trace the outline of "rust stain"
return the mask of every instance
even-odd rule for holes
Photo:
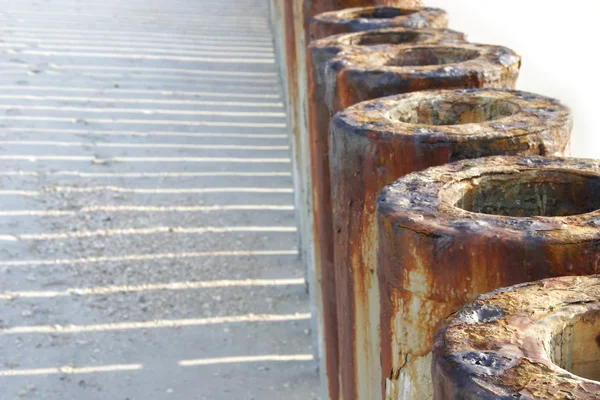
[[[289,98],[292,100],[297,97],[297,83],[296,74],[297,62],[295,40],[296,30],[293,2],[285,1],[284,3],[283,10],[284,20],[286,49],[287,77]],[[294,108],[292,107],[288,112],[293,112]]]
[[[381,295],[381,342],[382,366],[384,371],[396,371],[400,364],[409,372],[390,384],[414,388],[423,399],[432,391],[432,384],[427,375],[412,374],[430,359],[430,339],[443,318],[439,315],[422,316],[418,307],[408,307],[407,293],[424,303],[431,302],[447,307],[444,312],[450,312],[476,296],[504,286],[560,275],[584,275],[596,273],[596,262],[600,249],[600,207],[600,162],[583,159],[525,156],[521,157],[493,157],[457,162],[408,175],[383,189],[378,201],[379,237],[380,243],[378,272]],[[549,115],[562,118],[555,113],[542,116],[541,109],[530,114],[531,122],[550,121]],[[544,130],[540,126],[527,125],[534,137]],[[495,313],[482,310],[480,316],[491,318]],[[420,323],[410,332],[411,322],[419,319]],[[439,390],[444,393],[454,390],[443,385]],[[408,354],[408,364],[397,354]],[[556,142],[568,143],[559,135]],[[413,393],[404,398],[415,398]],[[566,129],[562,136],[569,136]]]
[[[593,345],[595,335],[600,325],[600,275],[581,277],[567,277],[555,278],[504,288],[479,297],[466,305],[444,322],[438,331],[433,346],[434,400],[515,398],[532,399],[596,399],[600,397],[600,372],[598,368],[600,350]]]

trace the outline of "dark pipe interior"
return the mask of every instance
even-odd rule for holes
[[[455,190],[449,188],[456,207],[473,212],[497,215],[519,217],[528,217],[541,216],[556,217],[583,214],[600,209],[600,177],[574,173],[560,170],[552,171],[531,170],[513,173],[488,174],[455,184]]]
[[[480,123],[499,119],[511,116],[519,112],[520,108],[515,104],[505,100],[501,100],[493,98],[479,97],[470,98],[464,101],[446,101],[442,98],[438,97],[432,97],[415,100],[408,100],[398,106],[392,114],[392,118],[407,123],[414,124],[437,125],[454,125],[474,123]]]
[[[479,52],[473,50],[454,47],[417,47],[408,49],[399,52],[393,57],[389,59],[385,65],[390,66],[422,66],[437,65],[454,64],[472,60],[480,56]]]
[[[414,32],[378,32],[369,32],[366,34],[355,37],[350,41],[351,44],[357,46],[393,45],[421,42],[431,38],[434,36],[428,33]]]
[[[554,352],[551,356],[553,362],[560,367],[578,376],[588,379],[600,381],[600,312],[596,311],[591,311],[584,314],[577,320],[569,324],[558,334],[553,339],[553,348]]]
[[[358,18],[375,19],[389,19],[412,14],[418,11],[415,10],[405,9],[391,7],[379,7],[367,12],[359,12],[356,17]]]

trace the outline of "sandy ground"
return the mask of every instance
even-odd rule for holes
[[[297,257],[291,170],[284,112],[277,79],[265,0],[108,0],[35,0],[1,1],[0,11],[0,306],[0,399],[316,399],[319,390],[311,346],[309,314],[302,269]]]

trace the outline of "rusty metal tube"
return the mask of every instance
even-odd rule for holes
[[[344,394],[352,393],[356,399],[373,399],[382,397],[382,382],[379,337],[379,289],[376,272],[377,237],[376,198],[384,186],[409,173],[460,159],[497,155],[563,155],[568,147],[572,123],[569,110],[550,98],[512,90],[476,89],[417,92],[359,103],[337,114],[332,123],[331,152],[331,177],[333,206],[334,254],[339,318],[340,356]]]
[[[328,61],[343,52],[376,50],[379,46],[421,43],[434,43],[458,41],[464,41],[464,34],[455,31],[436,29],[411,30],[400,28],[337,35],[312,42],[309,48],[307,68],[308,82],[308,138],[310,143],[311,161],[311,175],[314,176],[312,189],[313,217],[313,233],[315,253],[314,266],[321,294],[320,303],[324,317],[323,331],[329,354],[327,366],[330,373],[330,379],[338,379],[337,352],[337,331],[335,273],[331,262],[332,258],[330,242],[322,240],[323,236],[331,238],[331,212],[321,212],[330,208],[331,203],[329,181],[328,135],[319,134],[329,132],[330,116],[325,100],[325,69]]]
[[[374,6],[375,7],[358,7],[326,12],[317,15],[312,18],[310,25],[310,39],[314,40],[344,33],[366,31],[395,27],[401,27],[414,29],[431,28],[446,28],[448,24],[447,14],[443,9],[426,7],[418,8]]]
[[[586,159],[542,157],[490,157],[457,162],[407,175],[384,189],[378,199],[379,245],[378,272],[381,294],[381,360],[391,398],[400,398],[398,393],[418,391],[420,399],[424,391],[431,392],[431,348],[436,328],[445,317],[476,296],[501,287],[551,277],[598,273],[600,266],[600,162]],[[551,110],[537,109],[541,120],[552,114]]]
[[[334,58],[327,65],[325,75],[326,91],[323,95],[330,115],[361,101],[389,95],[417,91],[423,89],[473,87],[514,87],[520,64],[520,57],[510,50],[502,47],[463,43],[436,44],[405,46],[381,46],[375,51],[357,49]],[[329,124],[325,116],[322,121],[311,120],[310,134],[313,163],[313,195],[315,207],[315,223],[315,235],[318,235],[319,257],[322,266],[335,265],[335,271],[345,267],[334,263],[334,240],[329,163]],[[347,368],[354,370],[353,352],[347,352],[352,345],[353,338],[340,326],[338,330],[339,341],[347,342],[338,345],[343,353],[340,362]],[[342,303],[338,308],[338,320],[344,320],[349,312]],[[335,283],[338,289],[344,287],[344,283]],[[318,174],[314,172],[315,165],[319,166]],[[355,385],[351,384],[348,390],[353,391]],[[325,108],[318,112],[324,115]],[[354,396],[352,391],[348,396]]]
[[[479,297],[465,306],[445,322],[438,332],[433,347],[432,372],[434,376],[435,400],[549,399],[600,399],[600,349],[598,335],[600,328],[600,276],[553,278],[504,288]]]

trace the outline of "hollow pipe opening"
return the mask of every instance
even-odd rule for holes
[[[392,57],[385,62],[384,66],[397,66],[401,67],[416,66],[424,66],[441,65],[461,63],[475,59],[479,57],[480,53],[475,50],[453,47],[413,47],[399,51]]]
[[[582,378],[600,381],[600,310],[591,310],[575,318],[562,329],[553,335],[553,351],[550,355],[552,362],[558,366]]]
[[[380,19],[388,19],[395,18],[412,14],[416,13],[419,10],[411,9],[407,9],[392,7],[375,7],[375,8],[364,10],[366,9],[359,9],[353,12],[350,18]]]
[[[392,45],[399,45],[413,43],[420,41],[425,41],[434,38],[434,35],[430,33],[420,32],[412,32],[408,31],[404,32],[381,32],[373,31],[350,38],[348,45],[359,46]]]
[[[447,101],[442,98],[436,97],[428,97],[416,100],[407,100],[401,103],[391,112],[390,117],[395,120],[406,123],[415,124],[435,125],[440,126],[457,125],[473,123],[480,123],[496,120],[514,115],[520,111],[520,107],[510,101],[493,98],[479,97],[470,99],[469,97],[468,101]]]
[[[532,170],[509,173],[486,173],[451,184],[442,193],[454,206],[470,212],[495,215],[517,217],[532,217],[536,216],[557,217],[584,214],[600,209],[600,177],[559,170]]]

